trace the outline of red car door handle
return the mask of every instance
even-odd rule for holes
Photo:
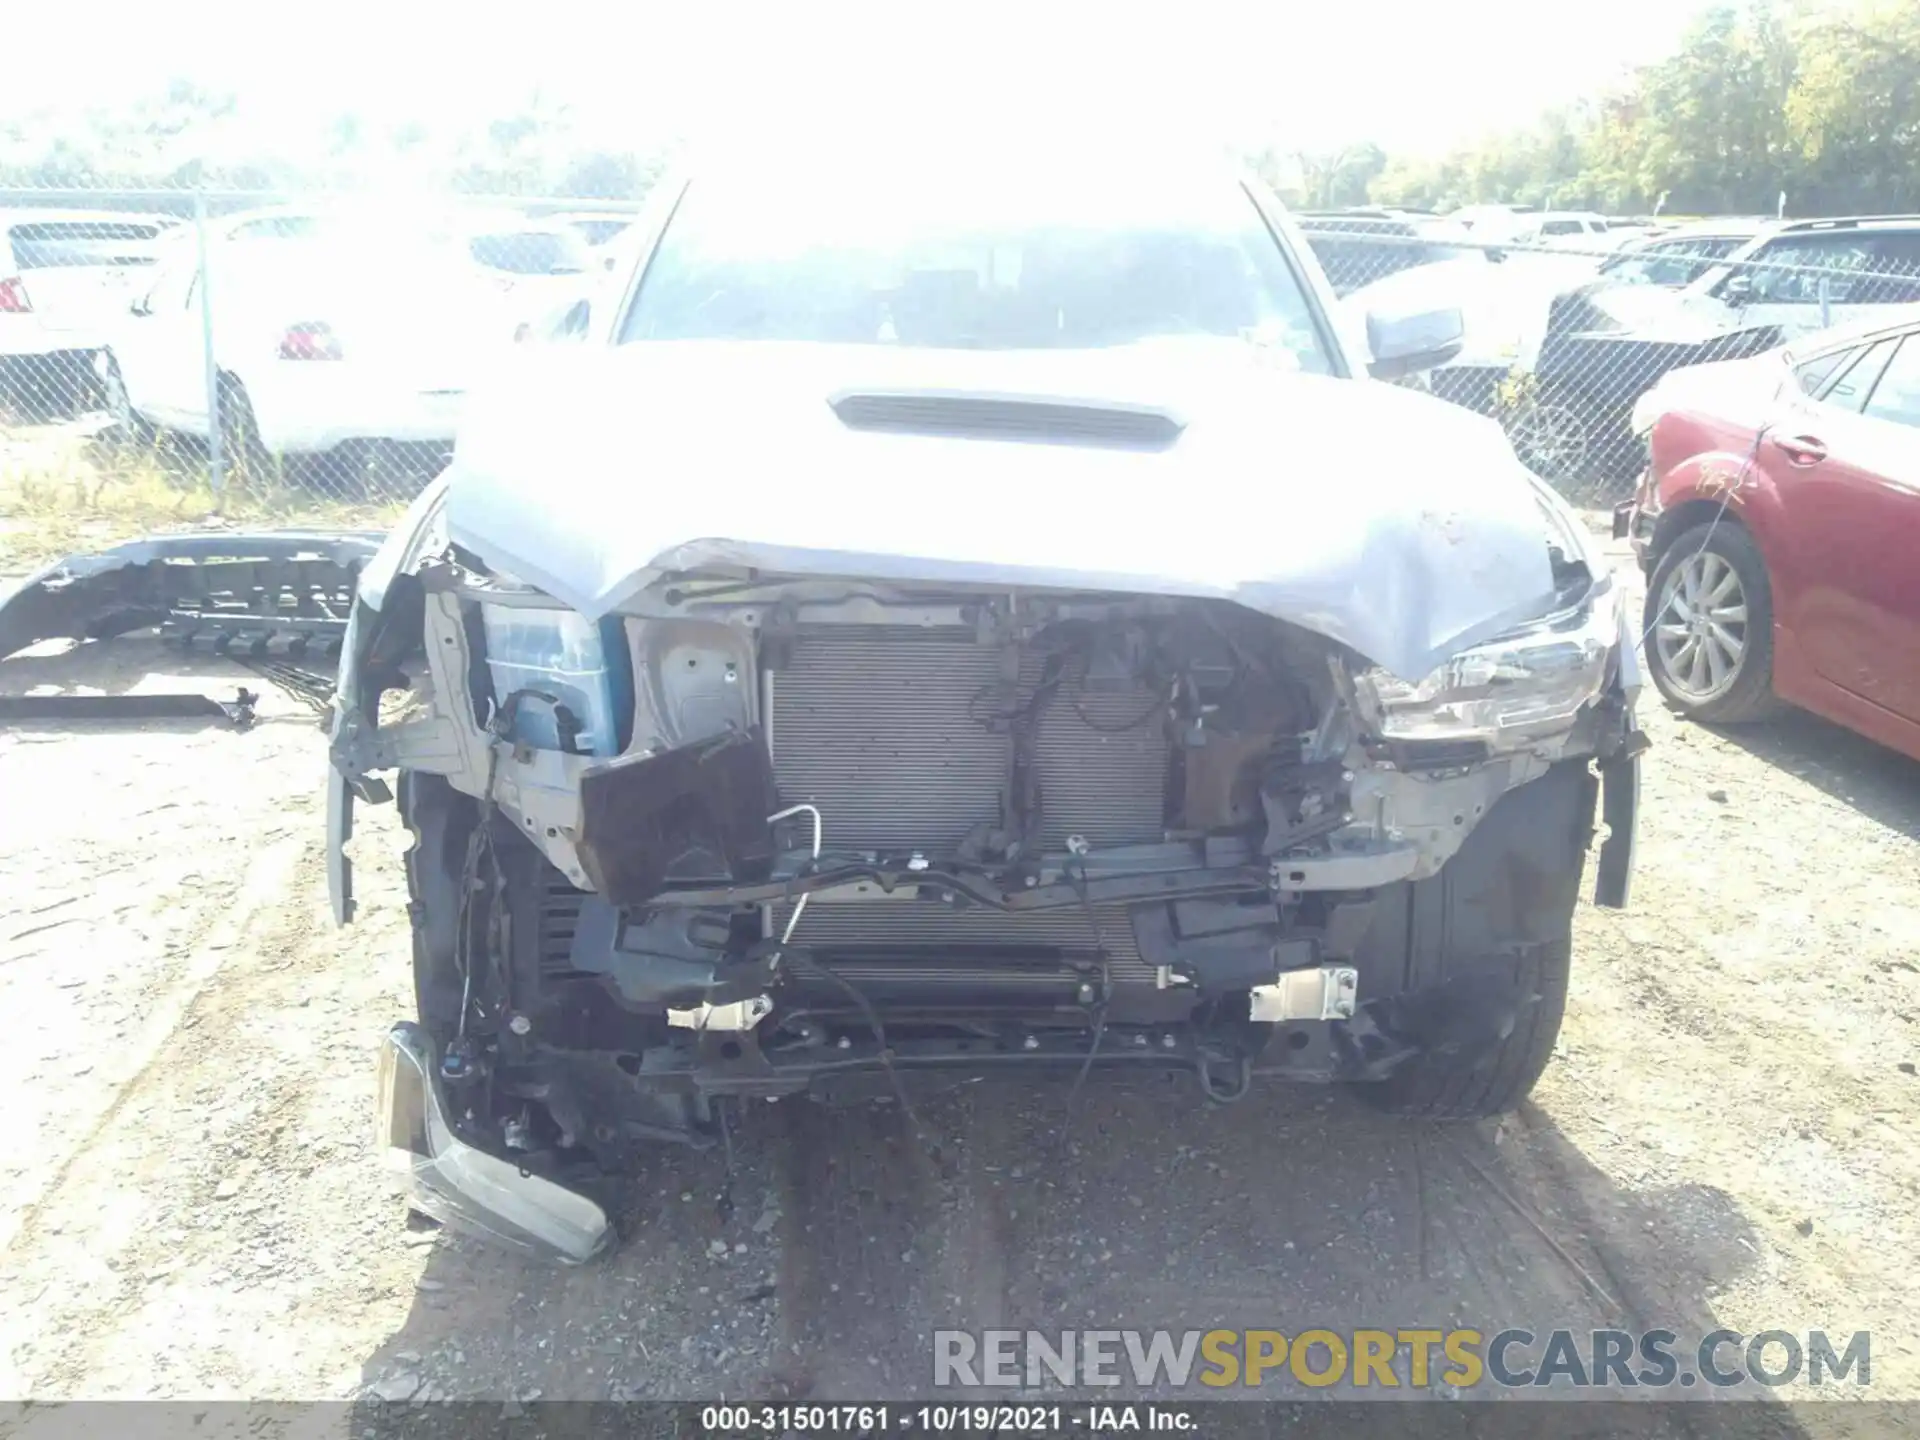
[[[1828,452],[1823,442],[1814,437],[1802,435],[1785,438],[1776,438],[1774,443],[1787,457],[1790,462],[1798,466],[1811,466],[1825,459]]]

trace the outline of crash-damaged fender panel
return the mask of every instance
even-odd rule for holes
[[[512,403],[472,405],[448,478],[447,528],[452,541],[595,620],[671,573],[713,566],[794,576],[1093,590],[1230,600],[1336,640],[1404,678],[1419,679],[1451,655],[1544,612],[1555,596],[1537,489],[1492,421],[1397,386],[1290,372],[1259,346],[1217,341],[1119,347],[1110,352],[916,353],[899,347],[665,342],[551,353],[515,372]],[[1040,410],[1073,416],[1075,424],[1038,439],[1006,419]],[[1168,443],[1129,442],[1147,413],[1165,416]],[[867,425],[855,400],[905,420]]]
[[[1538,963],[1565,947],[1595,813],[1598,783],[1585,764],[1571,760],[1503,796],[1443,870],[1425,879],[1384,887],[1374,899],[1372,924],[1355,956],[1361,1002],[1352,1021],[1334,1026],[1337,1047],[1351,1051],[1352,1069],[1373,1071],[1369,1078],[1387,1079],[1429,1051],[1483,1051],[1502,1040],[1526,1007],[1540,1002]]]
[[[307,592],[320,588],[351,593],[360,571],[376,553],[384,537],[378,532],[285,531],[152,536],[98,552],[69,555],[32,576],[0,604],[0,659],[49,639],[105,639],[164,623],[175,616],[224,614],[259,628],[265,617],[228,603],[226,598],[261,589]],[[345,616],[282,614],[274,617],[282,628],[299,631],[305,618],[337,644]]]

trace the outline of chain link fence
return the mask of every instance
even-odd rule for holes
[[[0,191],[0,481],[48,496],[140,492],[153,510],[321,519],[349,509],[362,522],[411,499],[450,454],[465,393],[490,357],[553,332],[615,265],[638,203],[525,197],[373,198],[208,191]],[[1358,309],[1392,294],[1462,311],[1467,344],[1451,363],[1409,382],[1502,423],[1522,460],[1578,503],[1601,504],[1626,495],[1646,460],[1630,422],[1634,402],[1671,369],[1757,353],[1799,336],[1920,300],[1920,221],[1704,222],[1666,234],[1586,228],[1564,238],[1494,239],[1442,217],[1382,210],[1301,213],[1297,218],[1343,304]]]
[[[535,197],[369,197],[210,191],[14,191],[0,191],[0,488],[0,510],[50,523],[54,535],[118,517],[120,529],[216,514],[238,521],[377,524],[411,499],[447,461],[467,390],[493,357],[551,330],[611,267],[612,246],[634,221],[638,203]]]
[[[1902,319],[1896,307],[1920,302],[1920,217],[1765,222],[1742,218],[1601,232],[1597,218],[1566,239],[1483,239],[1438,217],[1402,212],[1303,213],[1298,219],[1342,303],[1360,307],[1387,296],[1461,309],[1467,341],[1459,357],[1416,381],[1438,396],[1499,420],[1523,462],[1577,503],[1600,505],[1628,497],[1647,462],[1645,442],[1632,428],[1633,405],[1670,371],[1742,358],[1840,326]]]

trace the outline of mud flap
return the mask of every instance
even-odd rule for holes
[[[1629,905],[1640,789],[1640,754],[1645,741],[1635,733],[1641,744],[1633,745],[1600,767],[1602,786],[1601,811],[1608,833],[1600,847],[1596,863],[1594,903],[1600,907],[1621,909]]]

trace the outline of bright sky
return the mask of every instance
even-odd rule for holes
[[[1089,118],[1108,113],[1205,137],[1319,150],[1372,136],[1393,150],[1433,152],[1497,127],[1520,124],[1554,103],[1603,88],[1631,65],[1668,51],[1703,0],[1614,0],[1604,7],[1550,0],[1391,0],[1304,6],[1206,0],[1128,5],[1122,0],[965,0],[944,4],[809,0],[797,4],[576,0],[495,5],[424,0],[93,0],[85,5],[9,5],[0,113],[110,105],[181,76],[237,93],[255,135],[307,133],[344,111],[375,124],[421,116],[470,121],[509,113],[535,88],[574,107],[590,130],[617,146],[672,132],[695,136],[725,125],[763,132],[827,108],[880,125],[928,112],[952,121],[1010,106]]]

